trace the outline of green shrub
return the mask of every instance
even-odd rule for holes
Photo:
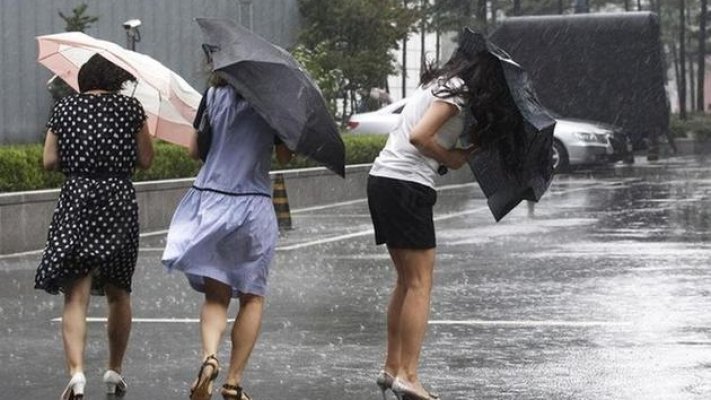
[[[678,114],[672,114],[670,121],[670,129],[674,137],[694,137],[700,140],[711,140],[711,116],[701,113],[689,113],[686,120],[679,119]]]
[[[388,136],[386,135],[363,135],[345,134],[342,136],[346,149],[346,164],[357,164],[372,163],[386,143]]]
[[[0,153],[0,192],[31,190],[59,186],[63,180],[63,176],[58,173],[52,173],[45,171],[42,167],[42,147],[38,145],[22,145],[18,146],[2,147]]]
[[[346,165],[363,164],[372,163],[384,146],[387,139],[387,135],[357,135],[346,133],[342,136],[346,151]],[[277,163],[274,157],[272,163],[274,170],[314,167],[319,166],[319,164],[311,160],[301,156],[297,156],[287,164],[282,166]]]
[[[134,175],[134,181],[144,181],[182,178],[195,176],[199,170],[200,166],[200,162],[192,159],[188,156],[185,148],[164,142],[154,142],[154,148],[155,154],[153,162],[151,166],[148,170],[138,170]]]
[[[58,172],[45,171],[42,166],[42,160],[43,148],[41,144],[32,145],[0,146],[0,192],[6,192],[45,189],[59,187],[65,178]],[[182,147],[163,142],[154,142],[155,155],[152,167],[145,171],[139,170],[134,174],[134,181],[143,181],[194,177],[200,169],[200,163],[188,157],[186,150]],[[385,144],[388,136],[382,135],[361,135],[345,134],[342,136],[346,149],[346,164],[358,164],[371,163]],[[318,164],[306,158],[297,156],[291,162],[284,166],[280,166],[274,161],[274,169],[286,169],[312,167],[318,166]]]

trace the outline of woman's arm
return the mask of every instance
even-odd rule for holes
[[[137,135],[137,147],[138,151],[137,164],[139,168],[144,169],[148,169],[151,165],[153,160],[154,154],[153,144],[149,132],[147,124],[144,122],[143,126]]]
[[[436,135],[439,130],[447,121],[458,113],[458,109],[455,105],[441,101],[434,101],[429,107],[421,119],[415,126],[410,135],[410,143],[414,145],[422,154],[436,160],[441,164],[451,169],[457,169],[461,167],[466,163],[468,158],[474,151],[476,147],[472,146],[463,149],[459,148],[447,149],[441,146],[436,139]]]
[[[200,158],[198,147],[198,136],[199,132],[195,131],[192,136],[188,147],[188,153],[189,157],[195,160],[199,160]]]
[[[58,138],[56,134],[50,129],[48,129],[46,135],[43,153],[43,167],[47,170],[53,170],[58,169],[59,165]]]
[[[294,153],[290,150],[288,148],[285,144],[281,143],[275,146],[276,156],[277,160],[280,165],[283,165],[289,162],[293,157]]]

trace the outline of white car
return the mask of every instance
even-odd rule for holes
[[[567,119],[558,117],[554,133],[554,167],[556,171],[563,171],[572,166],[599,164],[616,161],[624,158],[631,149],[627,137],[618,128],[608,125],[591,121]],[[395,128],[399,122],[400,114],[409,99],[405,98],[375,111],[351,115],[347,125],[349,132],[356,134],[387,134]],[[618,146],[612,146],[618,142],[623,143]],[[617,154],[624,151],[626,154]]]

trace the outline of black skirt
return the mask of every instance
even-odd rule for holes
[[[391,248],[427,249],[436,247],[436,243],[433,219],[433,207],[436,202],[437,194],[435,190],[422,184],[401,180],[370,175],[368,179],[367,192],[369,209],[374,227],[376,244],[386,244]]]

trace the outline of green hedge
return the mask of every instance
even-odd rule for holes
[[[6,192],[58,188],[64,180],[62,173],[45,171],[42,167],[42,155],[43,149],[41,144],[30,145],[0,146],[0,192]],[[155,157],[151,168],[145,171],[137,171],[134,177],[134,181],[141,181],[182,178],[195,176],[199,170],[200,163],[189,158],[184,148],[163,142],[155,142]],[[346,133],[342,136],[346,149],[346,164],[360,164],[372,162],[385,143],[387,136],[381,135],[355,135]],[[295,157],[287,166],[278,166],[277,162],[273,163],[275,169],[285,169],[317,166],[317,164],[302,157]]]
[[[672,114],[670,121],[670,129],[674,137],[687,137],[696,138],[699,140],[711,140],[711,115],[700,113],[689,113],[686,120],[680,120],[678,114]]]

